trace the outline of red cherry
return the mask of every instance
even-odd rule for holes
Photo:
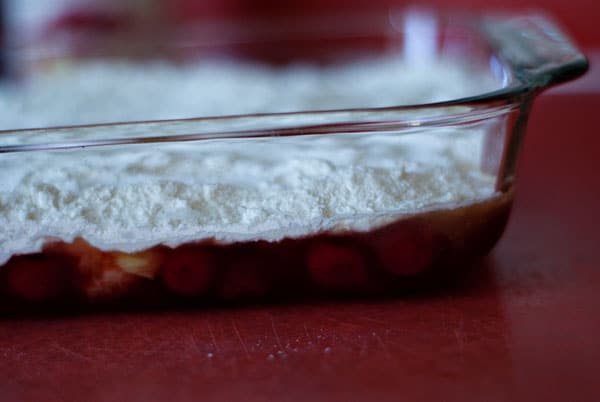
[[[329,241],[317,243],[310,248],[307,257],[307,264],[311,278],[317,283],[326,287],[342,289],[349,289],[365,285],[368,279],[367,263],[363,254],[350,244],[339,244]]]
[[[383,268],[388,272],[397,275],[414,275],[424,271],[430,266],[433,261],[434,252],[434,244],[433,237],[426,232],[401,222],[383,230],[376,237],[374,241],[374,247],[379,260]]]
[[[170,290],[183,296],[196,296],[205,293],[209,288],[215,273],[216,259],[212,253],[208,250],[195,247],[187,247],[174,250],[166,257],[163,268],[163,280],[166,287]]]
[[[66,289],[68,283],[66,261],[56,258],[39,254],[14,258],[4,267],[7,271],[7,282],[10,289],[14,294],[26,300],[34,302],[40,302],[54,299],[61,295]]]

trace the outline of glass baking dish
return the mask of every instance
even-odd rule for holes
[[[585,73],[587,61],[548,17],[540,15],[473,15],[412,9],[369,14],[304,17],[266,21],[248,20],[215,21],[172,27],[166,24],[156,33],[123,30],[116,32],[64,31],[3,51],[8,73],[0,91],[3,113],[0,137],[0,303],[3,310],[58,309],[113,305],[119,306],[212,303],[346,295],[395,294],[418,284],[444,281],[490,251],[505,229],[513,198],[516,162],[533,100],[542,90]]]

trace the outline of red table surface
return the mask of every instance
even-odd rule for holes
[[[515,209],[506,233],[494,253],[462,287],[428,295],[390,300],[336,302],[190,311],[145,312],[54,318],[5,319],[0,322],[0,401],[189,401],[193,400],[296,401],[497,401],[501,400],[600,401],[600,238],[598,230],[600,223],[600,135],[600,93],[591,90],[600,82],[596,72],[579,86],[585,92],[560,91],[540,97],[534,108],[522,158]]]

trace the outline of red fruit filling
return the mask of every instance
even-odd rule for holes
[[[430,266],[434,259],[435,247],[434,237],[423,230],[403,225],[396,225],[382,231],[375,237],[373,246],[376,252],[379,261],[383,269],[388,272],[395,275],[414,275],[424,271]]]
[[[348,244],[339,244],[329,241],[315,243],[308,252],[307,259],[307,264],[310,276],[314,282],[325,287],[343,289],[349,289],[359,287],[366,284],[368,277],[367,263],[365,258],[358,248],[350,243]]]
[[[72,263],[73,267],[71,281],[76,290],[90,300],[101,299],[110,299],[126,295],[133,285],[138,281],[139,277],[124,270],[118,263],[118,257],[120,253],[105,252],[94,247],[83,239],[77,238],[71,244],[59,243],[51,244],[44,248],[48,253],[67,256]]]
[[[222,285],[219,293],[225,300],[231,300],[245,298],[257,298],[265,295],[270,288],[270,281],[268,274],[262,264],[267,264],[258,260],[234,260],[228,270],[224,273]]]
[[[6,271],[6,279],[9,289],[12,293],[25,300],[35,302],[39,302],[51,300],[59,297],[68,287],[68,263],[66,259],[58,258],[52,258],[42,255],[30,255],[13,258],[5,267]]]
[[[168,289],[177,294],[190,297],[204,294],[210,287],[213,281],[216,265],[216,259],[212,252],[203,248],[186,247],[182,247],[172,251],[165,261],[162,273],[163,282]]]

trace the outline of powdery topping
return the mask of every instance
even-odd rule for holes
[[[0,264],[14,254],[36,252],[47,239],[71,240],[80,235],[99,248],[136,251],[158,244],[176,245],[189,241],[211,238],[226,242],[260,239],[271,240],[306,235],[325,230],[366,230],[403,215],[440,207],[450,207],[489,197],[494,193],[494,177],[480,173],[483,131],[464,128],[406,135],[343,135],[297,138],[200,142],[180,144],[143,145],[72,152],[6,154],[0,160],[3,177],[0,188]],[[233,109],[222,104],[223,110],[241,112],[244,101],[229,92],[227,98]],[[411,92],[420,101],[422,79],[406,87],[403,96],[409,101]],[[82,101],[89,95],[83,90],[78,104],[94,109],[99,107],[99,100]],[[248,88],[253,87],[255,75],[265,73],[249,66],[247,80]],[[114,69],[116,86],[128,84],[118,79],[124,66],[118,64]],[[112,119],[112,115],[96,109],[97,120]],[[299,95],[297,108],[304,108],[308,101]],[[447,87],[449,96],[454,96],[455,80]],[[110,104],[108,89],[99,99]],[[463,90],[469,80],[462,76]],[[321,98],[329,97],[325,86]],[[174,68],[170,73],[174,76],[180,72]],[[40,89],[40,96],[46,96],[45,89]],[[199,113],[210,110],[208,104]],[[137,83],[128,89],[134,92]]]
[[[456,205],[493,195],[494,177],[482,174],[474,163],[482,150],[478,133],[443,132],[429,135],[385,136],[337,136],[271,140],[168,145],[158,150],[149,145],[132,147],[125,152],[117,149],[83,153],[21,154],[18,160],[0,162],[0,169],[13,179],[4,182],[0,198],[0,262],[12,254],[36,251],[49,236],[69,241],[80,235],[101,248],[134,251],[160,243],[174,245],[187,241],[213,237],[225,241],[260,239],[275,240],[287,236],[298,236],[335,228],[366,229],[376,224],[374,216],[390,217],[441,206]]]
[[[223,62],[217,62],[177,66],[158,62],[145,64],[92,62],[73,64],[58,64],[35,74],[16,88],[3,88],[0,92],[1,129],[10,129],[113,122],[188,118],[192,117],[371,107],[380,107],[448,100],[483,93],[497,88],[495,81],[482,73],[467,71],[455,64],[443,63],[415,67],[404,64],[401,59],[392,57],[321,68],[310,65],[294,65],[284,68],[271,68],[257,64],[242,65]]]

